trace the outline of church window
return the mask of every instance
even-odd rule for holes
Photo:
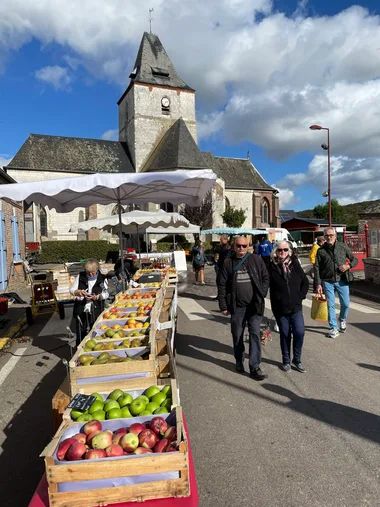
[[[43,208],[41,208],[40,213],[40,235],[44,237],[47,237],[47,214],[45,209]]]
[[[225,209],[227,210],[231,207],[229,199],[226,197],[225,198]]]
[[[264,198],[261,203],[261,222],[266,224],[269,223],[269,204],[267,199],[265,198]]]
[[[142,210],[141,209],[140,205],[134,204],[133,203],[125,206],[124,211],[125,212],[138,211]]]
[[[172,203],[168,202],[164,202],[166,203],[161,203],[160,208],[160,209],[165,211],[166,212],[170,212],[170,213],[174,211],[174,207]]]

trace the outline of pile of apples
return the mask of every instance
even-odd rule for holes
[[[130,300],[131,300],[151,299],[156,297],[156,291],[143,292],[137,291],[131,294],[126,294],[122,295],[120,299],[125,301]]]
[[[93,356],[87,353],[80,355],[78,359],[78,366],[102,365],[106,364],[117,363],[121,363],[139,360],[145,360],[149,358],[149,353],[141,355],[137,355],[131,358],[126,352],[126,357],[122,357],[118,355],[109,353],[105,351],[98,356]]]
[[[131,339],[133,340],[125,339],[121,342],[109,342],[105,343],[97,342],[93,339],[88,340],[85,344],[84,352],[97,351],[103,351],[129,348],[142,347],[148,345],[149,341],[149,336],[145,335],[141,335],[142,339],[136,338]]]
[[[132,424],[129,428],[122,427],[113,432],[110,430],[103,431],[101,422],[94,420],[87,422],[83,427],[83,432],[78,433],[69,438],[61,441],[57,449],[57,458],[61,461],[74,461],[117,457],[124,456],[151,453],[174,452],[178,450],[176,426],[168,426],[166,421],[162,417],[158,416],[153,418],[150,422],[145,424],[137,423]]]
[[[115,303],[115,306],[111,307],[108,311],[104,312],[102,317],[107,320],[123,319],[129,316],[138,317],[144,317],[148,316],[153,307],[153,302],[148,304],[144,303],[139,303],[136,311],[131,312],[127,313],[119,310],[122,308],[128,308],[124,303]],[[136,308],[132,304],[129,308]]]

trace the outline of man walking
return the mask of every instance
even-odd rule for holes
[[[268,270],[269,267],[270,261],[270,256],[273,249],[273,246],[271,242],[264,236],[263,236],[260,242],[258,249],[258,253],[262,258]]]
[[[350,301],[349,294],[349,283],[352,279],[352,275],[349,270],[357,265],[358,260],[347,245],[337,241],[335,228],[327,227],[324,231],[324,237],[326,241],[317,251],[316,260],[314,267],[315,271],[315,282],[318,293],[324,293],[326,295],[328,307],[328,318],[330,329],[328,336],[331,338],[335,338],[339,336],[339,331],[343,333],[346,331],[346,321],[348,314]],[[340,323],[339,330],[337,325],[335,302],[335,290],[338,294],[340,305],[340,312],[339,319]]]
[[[319,249],[325,242],[325,240],[324,236],[318,236],[316,240],[316,242],[313,246],[309,254],[309,259],[311,264],[311,268],[310,272],[306,273],[313,277],[313,290],[315,293],[317,289],[315,281],[314,272],[314,267],[316,260],[316,256]]]
[[[236,362],[236,371],[244,374],[244,334],[245,326],[248,325],[249,337],[249,367],[251,377],[255,380],[260,381],[266,378],[260,367],[261,361],[261,347],[260,326],[264,312],[265,304],[264,300],[268,291],[269,281],[268,272],[261,258],[248,252],[248,239],[243,236],[236,236],[234,247],[234,254],[226,258],[218,278],[218,295],[220,310],[225,315],[231,314],[231,329],[233,340],[234,355]]]

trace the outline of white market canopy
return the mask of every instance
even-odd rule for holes
[[[224,227],[220,228],[201,230],[201,234],[208,234],[225,235],[223,234],[230,235],[266,235],[269,233],[264,229],[259,229],[237,228],[233,228]]]
[[[152,226],[157,227],[170,227],[174,229],[180,226],[184,228],[191,223],[186,218],[178,213],[168,213],[162,210],[154,212],[136,210],[131,212],[123,213],[120,216],[123,233],[136,232],[136,228],[140,231]],[[118,227],[120,230],[119,215],[114,215],[112,216],[75,223],[71,225],[70,230],[72,232],[76,232],[80,230],[87,231],[93,228],[100,229],[112,229]]]
[[[124,204],[144,204],[149,202],[159,204],[165,202],[170,202],[174,205],[185,204],[192,206],[197,206],[201,204],[208,191],[215,185],[216,175],[210,170],[176,170],[178,171],[139,173],[120,173],[116,174],[102,173],[43,181],[0,185],[0,198],[6,198],[16,201],[32,202],[54,209],[60,213],[69,212],[78,207],[88,207],[94,204],[100,204],[105,205],[113,203]]]
[[[194,224],[190,224],[186,227],[182,226],[176,227],[148,227],[145,232],[148,234],[158,234],[171,235],[196,234],[200,234],[200,227]]]

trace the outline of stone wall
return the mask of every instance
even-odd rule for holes
[[[363,259],[365,275],[365,279],[369,281],[371,281],[375,283],[380,284],[380,259],[373,258],[369,258],[367,259]]]
[[[22,261],[21,263],[13,264],[13,253],[11,217],[16,215],[18,222],[20,253],[21,259],[25,259],[25,248],[24,227],[23,208],[22,203],[14,202],[5,199],[1,200],[2,210],[4,214],[5,222],[6,250],[7,248],[6,259],[8,283],[7,291],[13,290],[16,291],[24,287],[26,283]]]

